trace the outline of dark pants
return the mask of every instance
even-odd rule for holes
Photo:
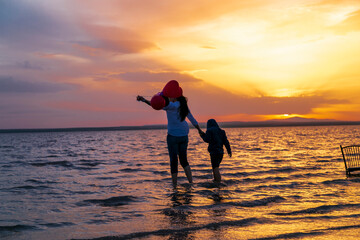
[[[170,160],[171,173],[177,173],[178,171],[178,157],[179,155],[179,160],[182,167],[184,168],[188,166],[189,164],[187,160],[187,152],[188,140],[188,136],[177,137],[171,135],[167,135],[167,142]]]
[[[219,167],[220,164],[223,158],[223,154],[210,154],[212,168],[215,169],[213,168]]]

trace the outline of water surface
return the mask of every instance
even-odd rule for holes
[[[348,145],[360,142],[359,126],[331,126],[321,127],[232,128],[225,129],[233,149],[233,158],[225,157],[220,168],[224,182],[219,185],[213,183],[207,144],[203,143],[195,130],[190,130],[188,156],[193,172],[194,184],[189,185],[181,168],[177,189],[172,188],[166,144],[166,130],[70,132],[28,133],[0,134],[0,239],[85,239],[115,236],[119,239],[275,239],[354,239],[359,236],[360,228],[358,221],[360,214],[360,177],[346,177],[339,145]]]

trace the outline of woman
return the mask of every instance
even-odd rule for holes
[[[173,80],[167,83],[163,90],[162,94],[165,99],[165,105],[162,109],[166,111],[168,123],[167,127],[168,131],[167,140],[167,144],[169,153],[171,173],[173,185],[176,186],[177,184],[178,166],[178,157],[180,162],[180,163],[183,168],[188,179],[189,183],[192,183],[192,175],[190,166],[187,160],[187,156],[188,138],[189,128],[188,124],[185,120],[185,118],[188,118],[194,127],[201,133],[203,133],[198,124],[198,123],[191,113],[189,109],[187,104],[187,100],[182,94],[182,90],[177,81]],[[151,105],[150,101],[141,96],[137,96],[137,100],[144,102],[149,105]]]

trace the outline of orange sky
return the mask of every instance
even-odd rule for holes
[[[211,117],[221,121],[250,121],[297,116],[312,118],[360,121],[360,82],[358,78],[360,74],[360,1],[310,0],[283,0],[253,1],[225,0],[221,1],[207,0],[182,1],[110,0],[105,2],[92,0],[55,0],[13,1],[7,0],[0,3],[0,105],[0,128],[28,128],[135,125],[166,123],[165,114],[135,101],[136,94],[151,96],[160,91],[167,81],[174,79],[178,80],[189,100],[190,109],[198,121],[205,121]]]

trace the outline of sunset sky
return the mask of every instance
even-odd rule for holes
[[[156,111],[135,99],[138,94],[148,98],[160,91],[169,80],[174,79],[179,81],[194,116],[201,123],[212,117],[219,121],[255,121],[296,116],[310,118],[360,121],[360,0],[314,0],[194,0],[190,1],[176,0],[109,0],[105,1],[85,0],[0,0],[0,128],[35,128],[90,127],[159,124],[167,123],[164,111]]]

